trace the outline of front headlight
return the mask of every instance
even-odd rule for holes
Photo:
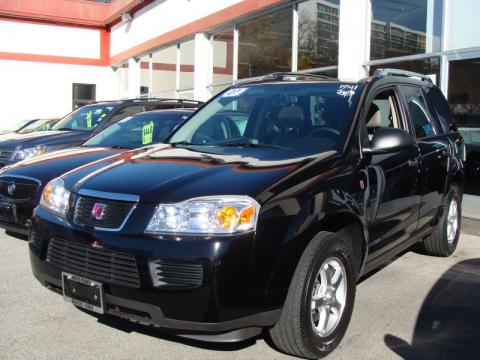
[[[28,159],[36,156],[45,154],[47,151],[47,146],[43,145],[34,147],[18,150],[15,156],[15,160],[19,161],[22,160]]]
[[[146,229],[146,233],[150,233],[154,234],[165,233],[202,234],[230,234],[250,231],[255,230],[260,205],[253,199],[247,196],[213,196],[207,197],[196,198],[175,204],[160,204],[157,208]]]
[[[71,193],[65,189],[64,185],[64,181],[60,178],[55,178],[48,183],[45,187],[42,193],[40,202],[40,206],[60,216],[65,218],[68,207],[69,198]]]

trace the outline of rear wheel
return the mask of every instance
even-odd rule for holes
[[[355,263],[354,254],[350,240],[338,234],[322,232],[314,238],[305,250],[296,269],[279,321],[270,331],[271,338],[275,344],[281,351],[296,356],[308,358],[317,358],[325,356],[337,347],[344,335],[349,323],[353,308],[357,273]]]
[[[461,197],[459,189],[456,185],[452,185],[447,196],[444,212],[433,232],[428,238],[424,240],[424,244],[425,250],[428,255],[446,257],[452,255],[457,246],[460,234],[461,220]]]

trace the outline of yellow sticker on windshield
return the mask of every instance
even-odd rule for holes
[[[142,144],[144,145],[152,143],[153,139],[153,132],[154,124],[152,121],[149,123],[144,125],[142,129]]]
[[[86,116],[87,128],[91,128],[92,126],[92,111],[88,111],[90,112],[87,112]]]

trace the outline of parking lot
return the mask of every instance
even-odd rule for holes
[[[335,359],[406,359],[429,358],[433,359],[478,358],[480,325],[480,226],[477,222],[465,220],[459,247],[452,258],[432,258],[412,252],[405,253],[380,271],[371,274],[358,285],[357,298],[352,320],[345,338],[340,347],[328,358]],[[287,357],[277,352],[261,337],[240,344],[223,345],[195,342],[163,334],[157,330],[133,324],[110,317],[98,318],[77,309],[63,301],[61,297],[40,286],[30,273],[27,242],[9,236],[2,232],[0,236],[0,249],[2,269],[0,276],[0,359],[101,359],[154,359],[281,359]]]

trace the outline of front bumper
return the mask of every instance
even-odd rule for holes
[[[118,232],[93,231],[89,232],[71,225],[41,208],[37,208],[33,217],[29,239],[31,264],[34,275],[43,285],[61,293],[61,272],[65,271],[103,282],[105,291],[106,309],[107,313],[132,320],[173,330],[182,335],[199,338],[197,333],[215,335],[240,329],[259,328],[275,324],[280,314],[280,308],[264,308],[265,291],[253,291],[249,289],[249,273],[251,253],[254,237],[252,233],[236,236],[199,238],[193,237],[177,237],[171,236],[157,239],[140,234],[122,234]],[[70,254],[77,254],[77,248],[84,252],[95,253],[94,241],[97,249],[101,246],[100,252],[112,252],[116,254],[127,254],[134,257],[138,271],[138,283],[123,283],[114,279],[111,281],[96,277],[95,271],[86,274],[74,262],[74,267],[66,267],[65,262],[57,262],[59,252],[53,248],[58,241],[54,239],[61,239],[62,249],[68,243],[74,248]],[[183,263],[201,265],[203,269],[201,281],[189,286],[180,286],[170,281],[168,277],[185,279],[185,274],[191,274],[189,269],[178,267]],[[169,273],[158,282],[152,269],[152,263],[160,260],[175,262],[175,266],[168,268]],[[233,337],[232,341],[257,334],[250,331],[238,332]],[[171,273],[178,268],[180,273]]]
[[[0,202],[4,203],[8,203],[12,208],[12,221],[7,222],[0,220],[0,227],[6,230],[14,233],[23,235],[27,235],[31,220],[34,208],[38,205],[39,200],[36,196],[35,198],[22,201],[13,202],[5,199],[0,199]]]

